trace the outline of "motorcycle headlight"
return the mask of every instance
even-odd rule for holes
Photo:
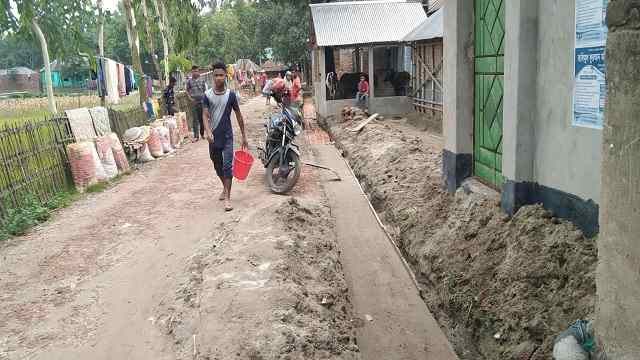
[[[302,130],[302,126],[298,123],[296,122],[294,125],[293,130],[294,128],[294,134],[297,136],[301,134],[303,129]]]

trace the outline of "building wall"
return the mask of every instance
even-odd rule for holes
[[[39,92],[39,73],[34,73],[29,76],[27,75],[18,74],[0,75],[0,92],[26,91],[35,92]]]
[[[600,190],[602,131],[572,126],[574,67],[575,0],[510,0],[504,3],[506,8],[503,139],[502,175],[506,178],[502,189],[502,206],[506,212],[513,213],[522,205],[540,203],[560,217],[573,221],[589,236],[598,232],[598,206]],[[443,155],[443,174],[448,191],[455,191],[464,178],[472,175],[474,87],[473,82],[473,13],[463,10],[473,8],[473,0],[450,0],[444,8],[444,123],[445,149]]]
[[[576,195],[586,200],[592,199],[597,203],[600,198],[600,183],[602,130],[571,126],[574,64],[575,0],[539,0],[539,18],[537,96],[537,114],[535,128],[534,176],[538,183]]]

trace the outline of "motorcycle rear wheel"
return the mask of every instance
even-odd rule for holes
[[[271,190],[275,193],[280,194],[285,194],[293,188],[299,179],[301,172],[301,164],[298,156],[294,151],[289,151],[286,155],[285,161],[288,165],[289,170],[285,179],[280,174],[279,156],[274,157],[267,167],[266,172],[267,181]]]

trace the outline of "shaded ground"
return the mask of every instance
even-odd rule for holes
[[[226,214],[217,198],[221,190],[219,182],[215,181],[205,142],[200,142],[183,148],[177,155],[153,162],[104,193],[90,196],[56,215],[53,220],[35,229],[27,236],[10,240],[0,246],[0,359],[358,359],[358,351],[353,333],[351,309],[335,243],[332,221],[321,186],[312,170],[305,169],[298,185],[289,197],[272,195],[265,186],[262,167],[256,163],[247,182],[234,184],[233,195],[235,210]],[[253,99],[242,107],[249,120],[250,144],[255,147],[262,138],[263,99]]]
[[[386,120],[368,124],[361,133],[355,134],[344,129],[352,124],[329,124],[332,135],[347,157],[377,211],[411,263],[422,288],[422,297],[445,331],[461,359],[549,359],[554,338],[577,319],[590,317],[594,309],[595,293],[594,273],[597,257],[595,239],[586,239],[573,225],[557,219],[538,206],[523,207],[512,219],[502,213],[496,200],[477,194],[466,194],[460,191],[454,196],[443,192],[441,176],[441,139],[413,129],[404,122]]]

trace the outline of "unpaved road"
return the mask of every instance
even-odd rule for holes
[[[221,188],[214,175],[205,142],[185,146],[177,155],[153,162],[111,189],[79,201],[24,237],[12,240],[0,246],[0,359],[357,359],[351,309],[335,243],[336,238],[324,195],[315,173],[307,168],[291,197],[273,195],[266,189],[261,164],[255,165],[247,182],[235,184],[232,192],[235,210],[226,214],[217,198]],[[262,114],[265,110],[262,99],[256,98],[243,106],[253,148],[262,140]]]

